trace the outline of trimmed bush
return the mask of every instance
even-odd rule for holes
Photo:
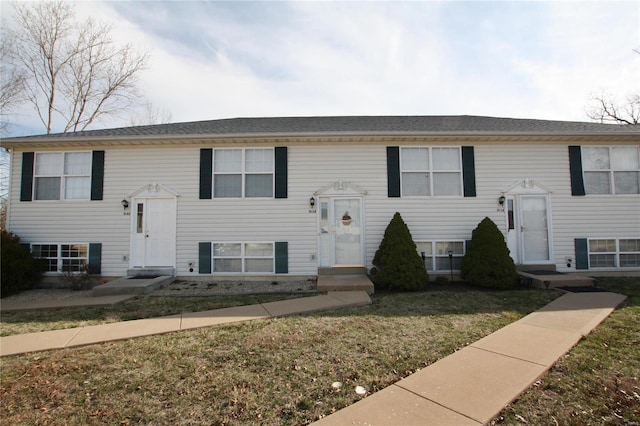
[[[471,242],[462,261],[461,274],[462,278],[475,286],[495,288],[514,288],[517,284],[517,271],[502,233],[491,219],[486,217],[479,224],[473,232]]]
[[[18,236],[3,230],[1,237],[1,269],[0,296],[3,298],[34,287],[42,277],[43,262],[37,259],[33,258],[28,247],[22,245]]]
[[[396,212],[386,229],[382,240],[373,260],[372,279],[377,289],[405,291],[413,291],[423,289],[427,284],[429,278],[422,259],[418,253],[414,242],[407,226],[400,214]]]

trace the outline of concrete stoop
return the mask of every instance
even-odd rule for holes
[[[548,289],[560,287],[594,287],[596,282],[594,278],[577,275],[556,273],[547,275],[541,274],[533,274],[523,271],[517,272],[520,276],[530,280],[533,287],[537,288]]]
[[[161,276],[145,278],[133,277],[123,277],[102,285],[92,288],[92,296],[97,297],[103,296],[126,295],[138,295],[151,293],[163,285],[171,283],[175,280],[174,276],[163,275]]]
[[[374,294],[374,285],[365,274],[356,274],[350,275],[318,275],[317,290],[323,293],[329,292],[352,291],[365,291],[369,294]]]

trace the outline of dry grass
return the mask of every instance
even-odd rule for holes
[[[494,424],[579,425],[640,425],[640,279],[618,279],[610,278],[602,281],[599,286],[629,296],[625,306],[615,311],[601,324],[553,367],[549,373],[500,414]]]
[[[220,296],[200,297],[165,297],[143,296],[110,307],[90,307],[47,310],[7,312],[1,312],[0,336],[4,336],[70,328],[157,317],[190,312],[196,312],[229,307],[262,303],[299,297],[294,294],[261,294],[255,295]]]
[[[291,425],[306,424],[361,399],[353,390],[358,384],[372,393],[537,309],[559,295],[554,292],[529,290],[524,291],[435,291],[407,294],[379,294],[374,296],[372,305],[320,314],[264,320],[71,349],[3,358],[0,394],[0,417],[8,424],[193,424],[238,425],[250,424]],[[331,384],[336,381],[344,383],[340,391],[333,390]]]

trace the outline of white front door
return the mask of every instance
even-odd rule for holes
[[[133,207],[132,230],[132,267],[169,266],[175,267],[176,206],[176,200],[167,198],[145,198],[132,200]]]
[[[548,195],[516,195],[508,197],[506,201],[507,223],[507,244],[511,252],[512,257],[516,263],[525,264],[545,263],[551,261],[551,240],[550,217],[548,213]]]
[[[364,236],[362,202],[362,197],[333,197],[333,198],[320,198],[319,221],[319,262],[321,267],[348,266],[360,266],[364,264],[364,252],[363,248]]]

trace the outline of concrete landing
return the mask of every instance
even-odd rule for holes
[[[482,425],[488,423],[506,406],[536,381],[562,356],[567,352],[585,335],[589,333],[617,307],[627,299],[622,294],[604,293],[570,293],[562,296],[543,308],[500,330],[432,364],[418,372],[315,423],[319,426],[338,425]]]
[[[592,278],[573,274],[555,273],[551,273],[546,275],[541,273],[533,274],[527,271],[518,271],[519,275],[530,280],[533,287],[537,288],[548,289],[560,287],[578,287],[587,286],[591,287],[595,285],[596,280]]]
[[[324,292],[335,291],[337,292],[342,291],[365,291],[369,294],[374,294],[374,285],[365,274],[355,274],[353,275],[318,275],[317,290],[324,293]]]
[[[92,289],[92,294],[94,297],[120,295],[138,295],[150,293],[157,289],[161,286],[173,282],[176,278],[173,276],[160,276],[151,278],[130,277],[123,277],[101,285],[97,286]]]

